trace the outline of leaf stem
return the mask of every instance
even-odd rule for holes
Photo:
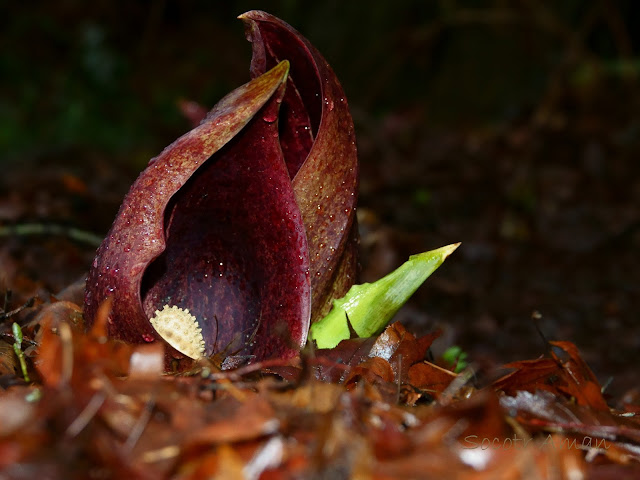
[[[15,321],[12,325],[12,329],[14,340],[13,348],[16,355],[20,363],[21,370],[25,382],[30,383],[31,381],[28,372],[27,368],[26,361],[22,348],[23,336],[21,328]]]
[[[57,224],[37,223],[26,223],[14,225],[0,226],[0,237],[17,236],[52,235],[66,236],[72,240],[94,247],[98,247],[102,241],[101,237],[90,232],[73,227],[69,227]]]

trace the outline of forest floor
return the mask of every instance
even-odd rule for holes
[[[377,280],[412,254],[460,241],[462,245],[396,317],[398,323],[377,340],[347,345],[330,355],[306,350],[296,361],[221,371],[216,361],[197,366],[190,376],[161,377],[158,365],[163,353],[156,347],[123,346],[104,339],[99,327],[86,334],[81,322],[82,280],[94,256],[95,242],[106,232],[135,173],[104,153],[84,150],[49,152],[24,163],[7,164],[0,180],[0,222],[13,226],[0,237],[1,290],[8,293],[0,320],[0,478],[205,478],[465,478],[538,478],[535,473],[552,478],[635,478],[640,474],[640,426],[634,416],[640,409],[638,378],[640,338],[640,271],[636,266],[640,240],[640,201],[639,124],[618,118],[605,97],[590,99],[589,108],[572,108],[580,99],[565,98],[567,114],[533,115],[500,127],[435,131],[422,126],[421,112],[404,112],[374,120],[355,110],[361,160],[360,209],[362,281]],[[471,367],[456,376],[441,358],[446,348],[460,345]],[[23,378],[11,323],[21,324],[28,379]],[[62,233],[50,229],[39,235],[17,226],[28,223],[63,226]],[[79,238],[72,227],[95,235]],[[508,376],[504,365],[510,362],[516,373]],[[433,346],[431,332],[442,331]]]

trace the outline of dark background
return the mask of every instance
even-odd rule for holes
[[[459,343],[480,366],[536,357],[545,351],[531,318],[535,311],[542,315],[538,325],[549,339],[574,341],[602,382],[613,376],[610,392],[618,397],[636,384],[640,343],[640,277],[638,259],[640,212],[639,138],[640,4],[634,1],[465,1],[321,2],[101,1],[5,2],[0,26],[0,227],[31,222],[72,226],[104,236],[129,185],[149,159],[189,128],[176,105],[183,98],[211,106],[228,91],[247,81],[250,49],[236,16],[251,8],[261,8],[284,19],[309,38],[331,63],[342,82],[353,113],[361,161],[360,217],[362,240],[362,280],[372,281],[399,265],[411,254],[459,241],[464,244],[420,290],[398,317],[415,332],[441,327],[446,332],[439,348]],[[13,289],[16,304],[31,295],[58,291],[88,271],[94,248],[59,236],[8,235],[0,239],[0,290]]]

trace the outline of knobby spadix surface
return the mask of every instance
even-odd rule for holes
[[[258,76],[282,60],[289,60],[291,68],[281,110],[281,142],[296,198],[302,214],[309,246],[312,293],[312,321],[319,319],[330,309],[332,300],[343,296],[353,283],[356,269],[357,226],[355,218],[357,195],[358,169],[354,130],[345,95],[332,69],[316,49],[293,28],[279,19],[262,11],[251,11],[239,16],[245,22],[247,37],[252,42],[253,52],[251,70],[253,76]]]
[[[304,226],[279,141],[278,116],[290,64],[284,60],[267,72],[229,94],[215,106],[201,125],[181,137],[150,162],[130,189],[106,238],[100,247],[88,277],[85,298],[85,316],[89,325],[93,322],[98,306],[108,297],[114,297],[108,328],[109,334],[130,342],[150,342],[159,338],[148,320],[165,305],[187,309],[196,317],[205,340],[205,354],[216,352],[251,354],[258,358],[292,355],[307,340],[310,312],[309,256]]]

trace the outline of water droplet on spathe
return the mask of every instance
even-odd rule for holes
[[[272,123],[276,121],[277,119],[277,112],[269,112],[264,114],[263,116],[263,120],[268,123]]]
[[[324,100],[325,104],[330,112],[331,111],[334,109],[334,104],[333,100],[328,99],[330,98],[325,98]]]

